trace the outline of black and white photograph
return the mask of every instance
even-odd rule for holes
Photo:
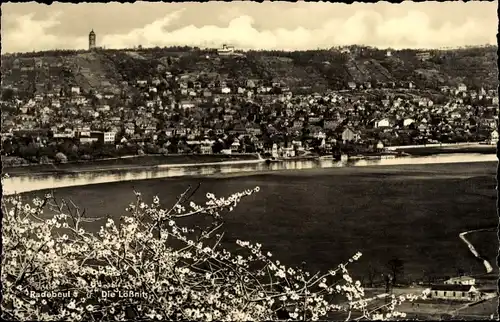
[[[498,1],[388,2],[360,3],[260,1],[140,2],[1,3],[1,138],[2,186],[1,319],[9,321],[297,321],[498,320],[499,293],[497,181],[499,125],[498,16]]]

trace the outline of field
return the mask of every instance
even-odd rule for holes
[[[401,305],[397,306],[397,310],[401,312],[405,312],[407,315],[406,319],[415,320],[440,320],[447,319],[460,320],[464,319],[469,320],[490,320],[492,313],[497,320],[498,318],[498,298],[489,294],[484,300],[473,303],[461,301],[451,301],[432,299],[420,299],[412,302],[408,301],[402,303]],[[371,299],[368,306],[370,311],[385,304],[385,300],[374,298],[378,295],[386,293],[384,288],[364,288],[366,298]],[[394,288],[391,293],[398,297],[402,295],[412,294],[416,295],[421,294],[426,287],[416,287]]]
[[[494,298],[472,306],[467,306],[467,303],[456,302],[440,303],[433,303],[430,301],[420,301],[414,304],[408,303],[403,304],[400,308],[400,310],[406,312],[408,318],[423,320],[433,320],[454,319],[479,320],[490,320],[492,313],[497,320],[498,316],[497,310],[498,306],[498,298]]]
[[[491,319],[489,315],[494,313],[494,319],[498,320],[499,316],[498,315],[498,297],[491,299],[481,303],[468,307],[458,310],[457,314],[460,318],[472,320],[473,319]]]
[[[62,164],[56,164],[36,165],[12,167],[4,167],[3,172],[13,176],[26,175],[46,174],[51,173],[67,173],[89,171],[132,169],[144,169],[164,164],[178,164],[201,163],[206,163],[226,161],[249,160],[257,160],[257,155],[248,155],[239,154],[235,155],[150,155],[124,158],[108,159],[85,162],[77,162]]]
[[[361,260],[350,269],[354,276],[366,280],[367,266],[371,265],[380,273],[389,259],[397,257],[404,261],[404,280],[411,281],[421,280],[424,271],[432,271],[435,276],[454,276],[459,268],[467,274],[483,274],[485,268],[473,256],[458,236],[461,231],[496,226],[498,221],[494,195],[496,166],[495,162],[477,163],[466,164],[406,165],[401,166],[322,169],[317,169],[222,177],[193,177],[123,182],[57,189],[54,194],[58,198],[70,198],[94,217],[109,215],[119,217],[128,204],[134,200],[134,189],[141,192],[148,203],[157,194],[165,206],[171,205],[187,186],[202,183],[194,201],[202,202],[207,191],[220,196],[227,196],[234,192],[260,186],[261,192],[245,199],[226,219],[224,246],[234,248],[236,238],[262,243],[264,251],[270,251],[285,264],[300,265],[305,260],[310,271],[330,269],[359,251],[363,253]],[[25,195],[43,196],[44,190]],[[478,252],[482,252],[482,245],[477,245]]]

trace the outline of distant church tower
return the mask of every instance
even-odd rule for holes
[[[96,35],[93,30],[89,33],[89,50],[92,50],[96,48]]]

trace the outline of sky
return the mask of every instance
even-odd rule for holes
[[[88,33],[93,29],[97,36],[97,46],[108,48],[129,48],[140,45],[144,47],[181,45],[204,47],[218,47],[225,43],[232,45],[239,49],[282,49],[286,50],[326,48],[355,44],[397,49],[402,48],[437,48],[475,45],[496,44],[497,22],[497,2],[429,2],[392,4],[387,2],[349,4],[321,2],[268,2],[260,3],[244,1],[222,2],[212,1],[208,3],[189,2],[185,3],[138,2],[130,4],[122,4],[117,2],[72,4],[55,2],[52,6],[34,2],[2,4],[1,30],[2,44],[2,53],[36,51],[55,49],[88,49]]]

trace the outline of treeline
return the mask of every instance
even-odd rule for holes
[[[78,50],[60,49],[54,49],[56,50],[41,51],[37,51],[21,53],[14,53],[2,55],[6,58],[33,58],[54,57],[63,57],[72,56],[77,54],[86,52],[87,51],[82,49]]]
[[[48,143],[41,143],[41,141],[46,141],[46,138],[38,140],[28,137],[15,137],[4,139],[2,143],[2,161],[5,166],[14,166],[24,164],[28,164],[39,163],[44,164],[61,162],[61,160],[71,161],[86,161],[134,155],[153,154],[201,153],[201,149],[200,145],[189,145],[186,139],[175,137],[167,137],[163,131],[162,131],[155,142],[150,137],[142,143],[131,141],[117,144],[105,144],[99,141],[88,144],[82,144],[76,139],[62,139]],[[223,140],[216,140],[212,147],[212,153],[219,153],[224,149],[229,149],[234,140],[234,136],[230,135]],[[254,145],[247,137],[240,142],[244,151],[248,153],[252,153],[257,152]]]

